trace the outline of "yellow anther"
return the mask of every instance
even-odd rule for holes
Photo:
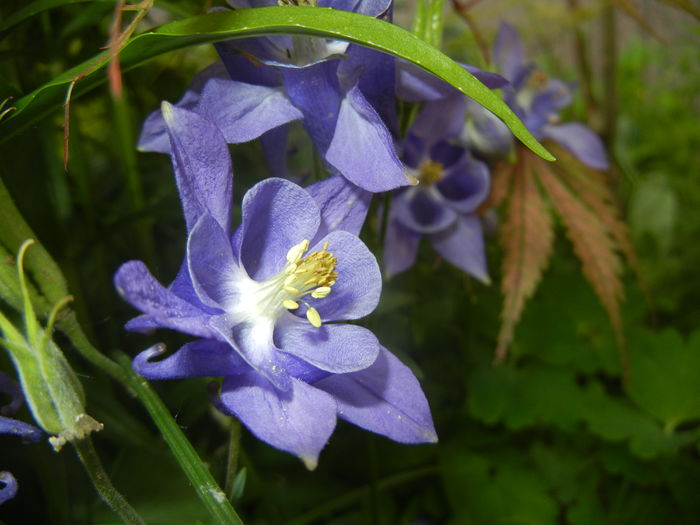
[[[286,258],[289,263],[296,263],[301,257],[308,249],[309,245],[309,241],[305,239],[301,242],[291,248],[287,253]]]
[[[283,301],[283,306],[288,309],[290,310],[294,310],[298,308],[299,307],[298,303],[292,300],[287,299]]]
[[[321,286],[313,291],[311,294],[312,297],[316,299],[321,299],[326,297],[330,294],[331,290],[332,289],[328,286]]]
[[[299,290],[296,288],[289,286],[285,286],[283,287],[284,291],[285,291],[290,294],[295,295],[299,294]]]
[[[311,325],[317,328],[321,326],[321,319],[319,314],[317,310],[312,307],[308,307],[306,312],[306,316]]]
[[[443,176],[443,164],[430,160],[426,160],[420,165],[419,169],[418,180],[421,185],[430,186],[439,181]]]

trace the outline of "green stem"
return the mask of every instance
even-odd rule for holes
[[[241,426],[240,422],[235,417],[231,417],[229,447],[227,461],[227,468],[224,489],[224,491],[230,501],[232,500],[234,483],[236,475],[240,450]]]
[[[71,311],[68,312],[57,321],[57,326],[71,341],[80,354],[91,363],[108,374],[128,388],[129,384],[127,375],[121,366],[103,354],[93,346],[87,338],[77,320],[75,313]]]
[[[129,524],[145,524],[145,522],[116,489],[112,484],[95,450],[91,438],[87,437],[73,442],[76,451],[100,497],[120,516],[124,523]]]
[[[122,366],[127,378],[127,383],[133,390],[152,418],[176,459],[217,524],[224,524],[243,525],[242,521],[235,511],[224,493],[218,485],[162,401],[152,389],[147,381],[136,374],[131,368],[130,359],[124,354],[118,354],[117,359]]]
[[[430,13],[428,30],[430,34],[428,41],[430,44],[439,49],[442,43],[443,23],[443,14],[444,0],[430,0],[429,11]]]
[[[135,217],[140,215],[145,209],[145,200],[141,176],[138,165],[135,146],[136,142],[134,134],[130,109],[126,100],[126,92],[122,91],[121,95],[112,95],[112,101],[118,152],[125,178],[131,209]],[[143,260],[147,262],[153,261],[155,252],[150,233],[150,221],[144,218],[134,222],[135,234]]]

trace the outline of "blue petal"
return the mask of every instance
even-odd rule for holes
[[[231,244],[227,235],[217,222],[209,215],[204,215],[197,223],[188,237],[187,250],[188,266],[194,288],[199,298],[206,306],[226,308],[235,303],[240,294],[238,286],[242,279],[249,279],[234,259]]]
[[[460,91],[441,79],[414,65],[403,60],[396,61],[398,78],[396,91],[398,97],[410,102],[422,102],[434,100],[448,96],[462,95]],[[509,81],[498,74],[484,71],[472,66],[462,64],[460,65],[487,87],[491,89],[497,89],[507,86]]]
[[[150,152],[170,153],[170,142],[161,110],[159,109],[150,114],[144,123],[138,143],[139,150]],[[180,100],[175,104],[178,108],[199,112],[196,108],[199,102],[201,92],[206,84],[210,79],[215,78],[225,79],[229,78],[226,70],[221,62],[216,62],[196,75],[191,85]]]
[[[42,432],[36,426],[13,419],[0,416],[0,434],[9,434],[18,436],[28,442],[36,442],[41,438]]]
[[[474,159],[469,154],[465,154],[460,161],[449,169],[441,180],[437,182],[436,186],[449,205],[458,212],[465,213],[473,212],[488,196],[490,189],[490,177],[488,168],[485,163]]]
[[[351,182],[366,190],[373,192],[381,192],[408,185],[409,181],[404,172],[403,166],[397,155],[391,134],[379,116],[355,85],[343,97],[333,137],[325,156],[326,160]]]
[[[316,239],[323,237],[332,231],[341,230],[358,235],[364,223],[371,198],[371,194],[351,183],[341,176],[337,175],[313,184],[306,188],[318,205],[321,215],[321,224],[316,234]]]
[[[523,68],[526,68],[523,46],[517,30],[505,22],[501,22],[497,36],[494,45],[493,54],[494,62],[499,72],[512,82],[515,82]]]
[[[486,263],[482,227],[480,219],[474,214],[460,216],[449,229],[430,236],[430,241],[437,252],[449,262],[485,283],[490,283]]]
[[[118,269],[114,279],[117,290],[122,297],[136,308],[150,316],[149,328],[166,327],[196,336],[203,337],[213,337],[213,333],[207,324],[210,314],[199,309],[176,295],[171,291],[163,287],[150,273],[144,264],[140,261],[131,261],[124,264]],[[127,325],[128,329],[137,330],[144,327],[140,322],[135,325]]]
[[[240,259],[251,278],[257,281],[262,281],[279,272],[286,263],[286,255],[289,249],[306,239],[310,241],[314,238],[320,224],[320,214],[317,206],[310,194],[302,188],[292,182],[277,178],[270,178],[258,183],[244,195],[242,210]]]
[[[303,360],[322,370],[334,373],[342,373],[353,372],[367,368],[376,360],[379,350],[379,344],[374,334],[365,328],[359,326],[346,324],[325,324],[318,328],[314,327],[307,321],[290,313],[278,321],[274,334],[275,344],[279,349]]]
[[[275,346],[273,340],[273,332],[274,326],[272,321],[255,319],[250,322],[241,322],[228,315],[213,317],[210,323],[224,341],[231,345],[246,362],[280,391],[288,391],[291,387],[291,378],[285,367],[279,351]]]
[[[330,294],[324,299],[314,299],[307,296],[308,303],[317,309],[323,321],[351,320],[363,317],[372,312],[377,306],[381,292],[381,274],[376,259],[363,242],[356,236],[344,231],[336,231],[330,233],[313,247],[309,251],[319,250],[325,241],[328,241],[328,249],[337,259],[335,270],[338,275],[336,282],[332,287]]]
[[[603,144],[601,140],[591,129],[580,123],[565,123],[567,124],[545,126],[543,129],[543,137],[552,139],[557,142],[574,154],[580,161],[592,168],[600,170],[605,170],[609,168],[609,160]]]
[[[367,369],[354,373],[328,376],[313,385],[334,396],[338,406],[338,417],[365,429],[385,436],[402,443],[434,443],[438,441],[427,401],[418,382],[413,373],[385,348],[381,348],[381,352],[375,363]]]
[[[230,229],[233,173],[229,151],[223,136],[213,124],[195,113],[181,109],[164,102],[162,108],[171,143],[173,164],[188,231],[192,229],[199,218],[207,212],[227,231]]]
[[[408,229],[403,226],[390,216],[387,227],[384,248],[384,269],[386,277],[390,278],[401,273],[409,268],[414,264],[416,257],[420,240],[422,236],[421,234]]]
[[[445,97],[426,103],[414,121],[409,130],[409,134],[422,138],[427,144],[432,145],[460,134],[465,122],[466,97],[459,95],[455,96]]]
[[[233,375],[250,369],[230,345],[216,340],[204,339],[185,344],[178,351],[164,359],[156,361],[152,361],[166,352],[165,344],[157,344],[140,353],[134,358],[132,366],[134,370],[145,378],[154,380],[175,379],[194,377],[216,377]]]
[[[302,113],[292,104],[280,87],[271,87],[215,78],[210,80],[205,86],[196,110],[217,125],[228,143],[241,143],[253,140],[270,130],[303,117]]]
[[[320,154],[324,156],[331,142],[336,126],[341,99],[341,92],[337,76],[337,61],[324,62],[300,69],[284,69],[283,74],[285,91],[290,100],[304,115],[303,123],[306,130]]]
[[[350,45],[346,53],[346,58],[340,64],[338,68],[338,75],[342,78],[348,79],[358,77],[358,87],[367,100],[377,112],[386,126],[395,136],[399,135],[395,93],[396,75],[395,58],[388,54],[357,45]]]
[[[330,437],[335,427],[337,406],[331,395],[293,378],[290,392],[283,394],[276,390],[260,376],[252,373],[242,375],[225,379],[221,394],[221,404],[224,409],[237,417],[260,439],[277,448],[297,455],[311,471],[317,466],[318,456]]]
[[[415,187],[395,196],[392,200],[392,216],[401,224],[408,229],[418,233],[434,233],[445,229],[455,222],[457,216],[455,212],[446,205],[443,198],[435,188]]]
[[[0,505],[11,499],[16,495],[18,487],[15,479],[10,472],[0,472]]]
[[[287,142],[289,126],[283,125],[269,131],[260,136],[260,141],[264,154],[267,166],[272,176],[287,179],[291,179],[287,167],[287,163],[288,151]]]

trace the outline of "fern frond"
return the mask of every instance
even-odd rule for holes
[[[586,205],[585,201],[574,194],[573,190],[557,177],[546,163],[533,156],[533,162],[537,162],[537,173],[567,231],[567,234],[582,265],[582,272],[591,285],[608,315],[614,330],[621,356],[623,371],[627,371],[627,360],[625,351],[620,310],[620,304],[624,297],[624,292],[620,276],[622,269],[622,262],[614,235],[594,209]]]
[[[609,230],[631,268],[639,275],[641,280],[640,269],[636,252],[632,243],[627,225],[621,220],[618,205],[603,173],[586,166],[567,150],[553,143],[548,142],[547,146],[560,161],[553,167],[561,178],[570,186],[576,196],[584,202],[599,218]]]
[[[499,206],[507,197],[510,192],[516,165],[509,162],[499,162],[493,167],[491,174],[491,187],[489,196],[482,206],[485,209]]]
[[[538,188],[528,160],[531,156],[520,148],[518,156],[518,162],[512,172],[512,186],[507,219],[501,230],[501,239],[505,254],[503,259],[501,288],[504,299],[501,327],[499,333],[495,360],[500,363],[505,359],[508,346],[512,340],[514,329],[521,316],[525,303],[534,293],[551,255],[553,240],[553,227],[550,212]]]

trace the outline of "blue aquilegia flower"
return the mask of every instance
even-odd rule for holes
[[[43,433],[37,428],[32,425],[7,417],[13,414],[21,407],[23,400],[22,392],[17,382],[7,375],[0,371],[0,393],[9,397],[9,402],[5,405],[0,407],[0,434],[10,434],[20,436],[25,442],[34,442],[39,440]],[[0,505],[15,496],[17,491],[17,482],[10,472],[0,472]]]
[[[302,36],[269,36],[233,40],[216,45],[222,60],[198,75],[177,106],[198,113],[217,125],[229,143],[238,143],[260,138],[272,173],[277,176],[286,176],[285,160],[287,124],[299,119],[332,174],[340,174],[359,187],[372,192],[385,191],[409,184],[394,146],[392,131],[396,126],[393,59],[387,55],[345,42]],[[279,3],[291,9],[298,5],[326,7],[362,13],[370,16],[391,18],[391,0],[284,0]],[[155,112],[146,119],[139,143],[140,150],[168,153],[170,146],[162,113]],[[276,0],[230,0],[231,6],[237,9],[278,5]]]
[[[343,322],[362,318],[376,308],[382,283],[376,260],[357,236],[367,210],[367,194],[338,177],[325,180],[306,190],[284,179],[274,178],[257,183],[243,197],[241,225],[230,235],[232,169],[224,137],[213,124],[197,114],[164,103],[163,113],[171,144],[173,162],[188,229],[186,260],[174,282],[167,288],[160,285],[139,260],[126,263],[118,270],[114,283],[122,296],[145,314],[127,323],[128,329],[142,332],[163,326],[199,337],[162,361],[150,361],[165,349],[157,345],[135,357],[134,368],[146,378],[224,377],[216,404],[224,412],[237,416],[256,436],[274,446],[298,455],[309,468],[313,468],[339,417],[364,428],[404,443],[435,442],[436,436],[427,402],[413,373],[381,345],[368,329]]]
[[[482,226],[476,210],[489,194],[490,176],[486,164],[474,158],[468,150],[453,143],[452,139],[459,133],[464,121],[464,98],[446,97],[427,104],[413,123],[404,141],[403,156],[405,164],[417,181],[417,185],[392,192],[384,249],[385,273],[390,277],[404,271],[414,264],[421,237],[427,237],[437,252],[449,262],[484,282],[489,281],[485,258]],[[458,111],[454,104],[461,104],[462,110]]]
[[[608,158],[600,138],[588,127],[578,122],[560,123],[559,111],[572,103],[572,87],[560,80],[550,78],[534,64],[525,59],[523,46],[518,33],[514,28],[506,23],[502,23],[495,41],[493,50],[494,62],[501,74],[510,80],[513,89],[506,92],[506,101],[538,140],[551,139],[567,149],[582,162],[592,168],[604,170],[609,167]]]

